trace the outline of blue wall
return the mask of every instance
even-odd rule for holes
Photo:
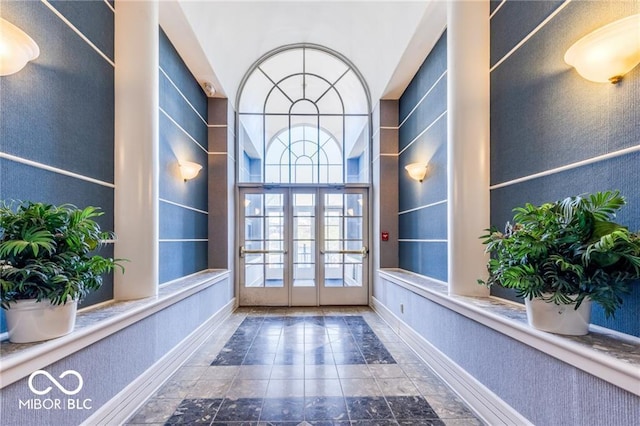
[[[159,255],[160,267],[159,274],[161,283],[206,269],[208,260],[207,242],[193,240],[206,240],[208,236],[207,218],[208,202],[207,166],[208,162],[207,99],[199,85],[182,60],[164,32],[160,28],[160,71],[159,153],[160,175],[159,187],[160,201],[160,230]],[[181,178],[178,165],[178,161],[192,161],[204,166],[195,179],[185,182]]]
[[[640,68],[636,66],[619,85],[593,83],[582,78],[562,60],[566,50],[585,34],[607,23],[638,12],[636,2],[582,2],[570,3],[491,73],[491,184],[495,185],[631,147],[638,147],[640,139]],[[491,222],[501,228],[512,216],[512,208],[527,202],[537,204],[587,192],[618,189],[627,197],[628,204],[618,215],[618,221],[635,231],[640,229],[640,152],[631,153],[551,175],[493,189],[491,193]],[[491,62],[493,66],[526,36],[560,6],[560,1],[532,2],[507,1],[491,19]],[[607,321],[599,307],[594,307],[592,322],[640,337],[640,289],[636,289],[633,294],[625,299],[623,308],[616,313],[616,319]],[[493,288],[494,294],[513,299],[512,293]]]
[[[42,2],[1,2],[0,15],[29,34],[40,47],[40,56],[18,73],[0,78],[0,153],[18,157],[17,160],[0,158],[0,200],[16,199],[47,202],[56,204],[71,203],[81,207],[89,205],[101,207],[106,214],[98,220],[105,230],[113,230],[114,134],[114,68],[113,64],[114,12],[105,2],[64,2],[53,1],[49,3],[91,41],[100,52],[94,49]],[[113,277],[107,276],[100,291],[92,294],[85,300],[84,306],[113,298]],[[98,183],[20,163],[23,159],[99,181]],[[112,245],[103,249],[103,255],[113,256]],[[6,330],[3,322],[0,331]]]
[[[446,31],[435,46],[399,100],[399,213],[399,264],[401,268],[447,282],[447,168],[447,126],[446,121],[447,99],[447,60]],[[404,169],[408,163],[429,161],[428,174],[422,184],[410,179]]]

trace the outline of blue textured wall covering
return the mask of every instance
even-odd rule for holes
[[[208,218],[206,214],[197,212],[187,207],[208,211],[208,205],[208,130],[203,118],[208,117],[207,108],[207,99],[199,85],[182,60],[164,32],[159,27],[159,60],[160,64],[159,77],[160,112],[159,129],[159,188],[160,198],[180,205],[160,202],[160,239],[186,240],[208,238]],[[165,242],[161,241],[159,247],[159,279],[161,284],[208,268],[208,242],[185,241]],[[192,161],[204,166],[195,179],[185,182],[181,178],[178,161]]]
[[[159,76],[160,86],[159,99],[160,107],[166,113],[203,148],[207,149],[208,144],[207,139],[208,134],[206,125],[189,105],[189,103],[182,97],[180,93],[164,74],[161,71]]]
[[[164,283],[202,270],[207,269],[208,256],[207,251],[207,242],[203,242],[182,241],[180,242],[159,242],[159,261],[160,265],[159,278],[160,283]]]
[[[506,61],[491,74],[491,183],[495,184],[568,164],[638,144],[640,128],[640,111],[638,107],[640,84],[640,68],[636,67],[620,85],[592,83],[582,78],[563,59],[566,50],[585,33],[604,24],[632,13],[630,2],[572,2]]]
[[[399,211],[405,211],[447,199],[447,121],[445,115],[435,123],[418,139],[399,156],[399,183],[401,190],[399,194]],[[429,167],[425,178],[421,184],[410,178],[404,167],[408,164],[414,162],[429,162]],[[446,99],[439,102],[446,102]],[[446,219],[446,214],[442,217]]]
[[[177,238],[200,239],[206,239],[208,230],[208,215],[193,210],[187,209],[164,202],[160,202],[159,207],[159,216],[161,217],[159,233],[161,239],[173,239]]]
[[[490,66],[494,65],[508,53],[512,49],[526,36],[532,31],[564,2],[563,0],[546,0],[542,1],[507,1],[491,20],[491,29]]]
[[[447,242],[401,242],[399,244],[399,266],[400,268],[446,282],[448,279],[447,264],[448,266]]]
[[[65,17],[103,53],[112,61],[114,61],[114,37],[108,35],[114,34],[114,13],[104,1],[71,1],[49,0],[49,3]]]
[[[79,207],[94,206],[100,207],[105,214],[95,220],[106,230],[114,230],[113,210],[114,196],[112,188],[103,186],[7,160],[0,158],[0,165],[1,199],[10,200],[29,200],[57,204],[70,203]]]
[[[447,239],[447,221],[441,219],[447,215],[447,204],[443,203],[431,207],[409,212],[400,215],[399,226],[399,239]]]
[[[208,114],[207,109],[207,98],[200,86],[186,66],[162,29],[160,29],[159,42],[160,40],[160,55],[159,62],[162,69],[171,79],[181,92],[204,119],[207,119]]]
[[[159,184],[160,198],[206,211],[208,202],[207,185],[207,171],[208,155],[177,127],[164,114],[160,113],[159,122],[159,165],[160,169]],[[185,183],[181,176],[178,161],[194,161],[203,166],[197,177]]]
[[[447,39],[445,31],[433,48],[428,57],[421,66],[404,92],[399,103],[399,122],[402,123],[424,95],[447,69],[447,57],[446,53],[447,47]]]
[[[40,47],[40,56],[18,73],[1,78],[0,110],[0,151],[68,171],[111,183],[114,175],[114,68],[42,2],[3,2],[0,11],[2,16],[28,33]],[[114,230],[113,209],[114,196],[112,188],[0,158],[0,200],[30,200],[56,204],[71,203],[81,207],[92,205],[102,208],[105,214],[97,220],[105,230]],[[70,2],[57,4],[71,22],[82,30],[91,27],[87,35],[95,44],[113,52],[113,12],[102,2]],[[107,275],[100,290],[92,294],[84,301],[83,306],[111,299],[113,294],[113,279]],[[5,332],[4,314],[0,312],[0,332]],[[112,256],[113,246],[103,248],[105,254]]]
[[[112,183],[113,179],[114,101],[114,68],[41,2],[4,2],[2,8],[2,16],[24,29],[38,44],[41,52],[37,60],[29,63],[21,72],[2,78],[2,113],[0,117],[0,137],[3,151],[7,153]],[[114,38],[112,33],[102,36]]]
[[[404,212],[418,208],[422,209],[398,215],[399,239],[416,240],[447,240],[447,214],[446,203],[420,208],[447,200],[447,122],[446,118],[447,100],[447,78],[444,74],[447,66],[446,31],[440,38],[401,97],[398,104],[401,124],[399,131],[399,149],[402,151],[398,158],[399,211]],[[399,267],[443,281],[447,281],[447,242],[401,241],[399,245]],[[414,162],[429,162],[429,169],[422,183],[416,182],[410,178],[404,168],[408,164]]]
[[[619,85],[593,83],[582,78],[562,60],[566,50],[576,41],[593,30],[613,21],[638,12],[637,2],[571,2],[491,74],[491,183],[496,184],[639,145],[640,137],[640,68],[635,67]],[[513,216],[512,209],[527,202],[539,204],[583,193],[619,189],[628,202],[616,219],[634,231],[640,230],[640,151],[626,155],[497,189],[491,190],[491,223],[501,228]],[[523,33],[523,27],[536,27],[544,18],[546,5],[535,2],[507,2],[492,19],[492,51],[504,50],[503,43],[517,44]],[[606,320],[600,308],[594,306],[592,322],[640,337],[640,323],[637,318],[640,307],[640,291],[636,290],[625,298],[623,308],[617,312],[615,320]],[[515,300],[514,292],[494,287],[492,294]]]

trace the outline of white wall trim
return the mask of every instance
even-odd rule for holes
[[[163,113],[173,124],[177,127],[190,139],[201,149],[206,153],[208,153],[208,151],[179,124],[161,107],[159,107],[159,111]]]
[[[130,417],[171,377],[173,373],[185,363],[193,354],[216,330],[231,314],[235,308],[236,300],[234,297],[225,305],[179,343],[170,351],[128,385],[120,392],[97,410],[81,424],[86,426],[123,424]]]
[[[381,318],[386,321],[397,334],[449,385],[476,413],[488,425],[531,425],[533,424],[495,394],[411,328],[374,297],[372,301],[372,307]]]
[[[208,215],[209,213],[206,211],[202,210],[192,207],[178,203],[166,199],[160,198],[159,197],[159,201],[164,203],[169,204],[186,209],[194,211],[200,213]]]
[[[443,117],[447,114],[447,110],[446,110],[442,113],[421,132],[407,145],[397,154],[399,155],[403,154],[410,146],[422,136],[434,125]]]
[[[398,242],[412,242],[410,243],[417,242],[436,243],[446,243],[449,241],[446,239],[398,239]]]
[[[543,177],[552,175],[573,169],[607,160],[636,152],[640,152],[640,145],[636,145],[631,147],[583,160],[552,169],[508,181],[490,186],[490,190],[496,189],[517,184],[523,182]]]
[[[114,7],[110,4],[108,0],[103,0],[106,5],[108,6],[111,11],[115,13],[115,11]]]
[[[204,275],[203,279],[185,288],[163,297],[155,297],[149,298],[148,303],[130,309],[103,321],[78,329],[67,335],[41,343],[11,355],[3,355],[1,359],[0,368],[1,381],[0,388],[3,388],[27,376],[36,370],[41,369],[89,346],[184,299],[224,280],[230,277],[229,271],[219,271],[214,277]]]
[[[410,209],[399,212],[398,215],[406,214],[409,213],[423,209],[447,203],[447,198],[443,200],[439,201],[425,205]]]
[[[113,67],[115,68],[115,63],[104,53],[87,37],[77,28],[60,12],[46,0],[41,0],[44,5],[46,6],[66,24],[70,28],[79,36],[94,50],[102,57]]]
[[[19,163],[34,167],[70,177],[99,185],[104,187],[115,188],[115,184],[103,181],[79,174],[55,167],[9,154],[8,153],[0,152],[0,158],[2,158]]]
[[[415,111],[427,97],[435,87],[442,79],[447,74],[447,70],[445,70],[441,75],[432,85],[417,103],[414,107],[409,113],[402,121],[396,129],[399,129],[408,119]]]
[[[466,317],[542,352],[636,395],[640,396],[640,370],[637,365],[631,364],[615,357],[589,348],[562,336],[537,330],[522,322],[496,314],[485,307],[478,306],[472,302],[483,299],[461,296],[451,296],[443,292],[421,285],[410,279],[404,279],[391,272],[380,270],[378,272],[380,278],[398,285],[450,310]],[[429,277],[410,273],[423,280],[437,282]],[[437,280],[438,286],[443,283]],[[524,310],[524,305],[518,308]],[[589,326],[592,331],[596,330]]]
[[[159,242],[162,243],[181,242],[207,242],[210,240],[206,239],[159,239]]]
[[[502,1],[494,10],[490,15],[489,19],[492,19],[495,14],[499,11],[506,2],[506,0],[502,0]]]
[[[514,53],[539,31],[561,11],[572,1],[570,0],[564,0],[566,1],[562,4],[526,36],[517,44],[494,65],[490,68],[490,72],[492,72],[511,56]]]

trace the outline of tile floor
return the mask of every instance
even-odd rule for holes
[[[296,309],[266,308],[248,309],[238,309],[145,404],[129,420],[128,425],[194,424],[225,425],[447,425],[479,425],[483,424],[463,402],[397,336],[374,312],[367,308]]]

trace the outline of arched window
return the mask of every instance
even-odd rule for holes
[[[369,130],[370,104],[368,91],[356,69],[343,58],[319,46],[298,45],[283,47],[266,55],[255,64],[244,78],[239,93],[237,105],[238,117],[239,169],[239,182],[320,184],[335,183],[369,183]]]

